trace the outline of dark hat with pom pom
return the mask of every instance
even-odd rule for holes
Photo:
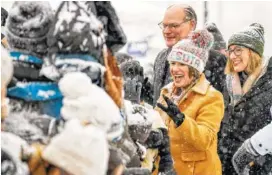
[[[219,30],[216,24],[214,23],[206,23],[205,26],[206,29],[213,35],[214,39],[214,43],[212,47],[213,49],[217,50],[226,49],[226,43],[221,32]]]
[[[248,48],[259,54],[262,57],[264,50],[264,42],[265,44],[264,37],[264,29],[262,25],[257,23],[254,23],[242,31],[236,33],[231,36],[228,42],[228,48],[232,45],[240,45]]]
[[[172,50],[168,57],[168,61],[174,61],[179,62],[183,64],[185,64],[194,68],[201,73],[203,72],[207,61],[209,56],[209,51],[211,48],[213,44],[213,37],[211,33],[210,33],[205,29],[201,30],[196,30],[190,33],[188,38],[181,41],[174,45]]]

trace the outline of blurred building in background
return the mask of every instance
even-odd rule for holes
[[[195,10],[198,16],[198,23],[197,28],[201,28],[204,26],[205,14],[204,1],[140,1],[136,0],[132,1],[116,1],[112,1],[113,6],[115,7],[128,38],[128,44],[120,51],[124,52],[128,52],[139,58],[139,60],[153,61],[160,50],[165,47],[161,31],[157,24],[162,20],[166,8],[171,5],[177,3],[185,3],[191,5]],[[268,56],[272,56],[272,24],[270,19],[270,15],[272,10],[272,1],[229,1],[209,1],[206,3],[207,15],[207,21],[216,23],[224,38],[227,41],[231,34],[244,28],[254,22],[257,22],[263,25],[265,30],[265,37],[266,41],[264,54]],[[1,6],[8,10],[14,1],[1,1]],[[56,9],[60,1],[50,0],[53,9]]]

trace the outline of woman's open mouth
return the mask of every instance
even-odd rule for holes
[[[183,79],[184,75],[175,75],[174,77],[174,81],[177,82],[179,82]]]

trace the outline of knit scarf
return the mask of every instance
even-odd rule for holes
[[[195,85],[197,82],[198,80],[199,82],[199,78],[194,80],[193,80],[191,84],[188,87],[183,90],[182,91],[180,95],[175,95],[175,93],[177,89],[177,86],[176,88],[173,82],[173,84],[172,91],[170,95],[171,98],[175,104],[179,104],[183,99]]]
[[[263,58],[262,64],[256,68],[254,72],[249,75],[245,82],[243,86],[241,86],[240,78],[237,72],[229,74],[226,77],[227,89],[229,93],[231,100],[231,105],[235,106],[234,105],[240,100],[242,96],[248,92],[255,84],[264,74],[266,72],[269,59]]]

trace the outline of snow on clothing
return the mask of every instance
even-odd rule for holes
[[[258,159],[261,159],[263,155],[270,154],[272,153],[272,139],[271,135],[272,129],[272,123],[271,123],[266,126],[253,135],[253,136],[245,141],[239,148],[235,153],[233,157],[232,158],[232,162],[233,166],[238,174],[249,174],[252,165],[254,165],[254,162],[258,161]],[[272,174],[272,169],[271,172]]]
[[[124,124],[124,120],[121,115],[119,109],[112,99],[103,89],[92,83],[90,78],[86,74],[79,72],[72,72],[64,75],[64,76],[59,82],[59,87],[61,91],[64,96],[63,103],[61,110],[62,117],[66,120],[71,120],[69,119],[75,118],[79,119],[83,123],[90,123],[103,130],[107,135],[108,141],[119,140],[124,130],[123,126]]]
[[[43,62],[43,58],[47,53],[46,37],[53,20],[53,12],[48,2],[15,2],[10,10],[9,16],[7,20],[7,40],[11,50],[10,55],[13,60],[14,72],[12,80],[7,91],[7,95],[11,100],[11,112],[25,110],[39,111],[42,114],[47,114],[54,117],[59,118],[59,115],[62,96],[57,88],[57,84],[53,83],[45,77],[39,75]]]
[[[28,175],[29,173],[29,169],[27,163],[22,161],[22,150],[28,148],[29,146],[26,142],[26,141],[15,135],[11,133],[5,132],[1,132],[1,174],[10,175]]]
[[[125,103],[127,111],[129,131],[131,137],[135,144],[138,148],[138,153],[127,166],[130,167],[140,167],[141,165],[146,168],[151,172],[153,169],[153,164],[155,157],[159,154],[163,154],[162,160],[163,164],[160,164],[159,171],[163,172],[168,171],[172,168],[172,162],[171,158],[170,151],[167,152],[162,150],[168,150],[164,148],[169,146],[169,140],[166,140],[168,136],[162,135],[168,133],[163,131],[165,127],[158,114],[152,109],[147,108],[146,104],[140,104],[141,91],[142,87],[143,79],[143,69],[140,65],[138,61],[133,60],[129,60],[120,64],[120,68],[123,75],[124,81],[125,99],[126,99]],[[126,100],[130,100],[133,104],[131,104]],[[165,161],[166,159],[170,159],[170,161]]]
[[[125,165],[129,162],[136,151],[136,146],[132,142],[129,136],[125,127],[125,121],[126,119],[123,111],[118,108],[118,107],[105,91],[101,88],[96,85],[91,83],[91,79],[85,74],[80,72],[72,72],[65,74],[59,83],[59,86],[64,96],[63,105],[61,112],[65,120],[70,120],[76,118],[85,124],[90,124],[95,126],[102,130],[105,134],[109,145],[110,152],[109,167],[109,171],[114,171],[112,170],[121,164]],[[73,86],[76,84],[78,86]]]
[[[219,30],[216,24],[214,23],[206,23],[205,26],[206,29],[212,34],[214,39],[214,43],[212,47],[212,49],[219,51],[222,49],[226,49],[226,43],[223,37],[221,32]]]
[[[209,52],[209,58],[206,64],[206,66],[204,72],[207,79],[215,89],[219,91],[224,95],[225,91],[225,78],[224,67],[225,69],[227,59],[226,56],[215,50],[211,49]]]
[[[109,13],[104,11],[102,12],[98,10],[94,2],[62,2],[57,10],[55,17],[55,22],[49,35],[47,40],[49,47],[49,57],[45,62],[42,73],[47,77],[54,80],[59,80],[66,72],[75,71],[79,71],[87,73],[94,82],[98,78],[104,77],[98,82],[108,93],[113,99],[117,103],[118,107],[122,107],[121,97],[122,81],[120,72],[115,59],[112,55],[113,55],[106,47],[105,43],[109,44],[108,49],[114,50],[120,47],[122,41],[114,42],[117,36],[125,40],[122,31],[122,29],[118,28],[119,24],[118,18],[114,12],[114,10],[111,6],[110,2],[104,3],[105,6],[110,7],[112,11]],[[87,65],[85,61],[89,62],[98,63],[105,67],[106,72],[102,75],[102,71],[97,66]],[[111,29],[109,33],[106,33],[107,25],[116,26],[119,30]],[[110,19],[104,27],[102,22],[98,19],[100,17],[103,19]],[[102,10],[103,3],[101,4],[98,3],[100,8]],[[94,12],[99,12],[100,16],[96,16]],[[115,15],[115,17],[109,17],[106,15]],[[110,37],[110,42],[105,40]],[[90,57],[86,61],[86,55]],[[52,75],[52,70],[56,73]]]
[[[247,27],[243,30],[235,33],[229,38],[228,43],[228,48],[232,45],[238,45],[243,46],[252,50],[257,53],[261,57],[263,56],[265,39],[264,38],[264,29],[262,25],[257,23],[252,23],[251,25]]]
[[[144,71],[142,66],[141,66],[139,61],[134,60],[130,60],[125,62],[120,65],[120,70],[122,73],[124,81],[124,92],[125,90],[124,98],[134,103],[140,103],[141,99],[140,100],[141,94],[142,84],[144,80]]]
[[[224,106],[222,94],[218,91],[214,89],[206,79],[204,74],[202,74],[199,80],[177,104],[181,112],[183,112],[185,116],[183,123],[177,128],[175,124],[167,114],[157,107],[154,109],[158,110],[165,123],[167,126],[170,139],[171,154],[174,160],[174,166],[177,174],[187,175],[200,174],[206,175],[215,174],[221,174],[221,164],[217,152],[217,133],[219,130],[221,121],[224,114]],[[172,98],[171,95],[173,89],[173,83],[170,83],[162,89],[160,99],[157,101],[165,105],[162,95]]]
[[[240,98],[236,102],[232,102],[227,106],[220,133],[222,138],[219,141],[219,151],[223,167],[224,174],[236,174],[231,164],[231,159],[236,150],[241,146],[244,141],[250,137],[260,129],[267,125],[271,122],[272,118],[270,112],[270,108],[272,104],[272,60],[270,57],[268,64],[266,68],[262,69],[262,72],[259,72],[259,76],[256,77],[255,72],[253,73],[255,81],[247,83],[245,83],[251,86],[251,88],[247,88],[247,93],[240,95]],[[266,155],[264,164],[256,162],[251,169],[250,174],[267,174],[272,167],[272,155]],[[229,80],[227,83],[228,91],[230,92],[230,96],[234,94],[230,87],[232,86]],[[227,79],[232,80],[228,76]]]
[[[30,111],[22,111],[18,112],[12,112],[5,120],[2,124],[3,125],[2,127],[4,131],[12,133],[20,137],[26,141],[30,144],[40,142],[38,143],[47,144],[50,138],[51,137],[58,133],[58,125],[57,120],[53,118],[45,115],[41,115],[36,112]]]
[[[47,40],[49,44],[49,54],[54,54],[58,53],[67,54],[88,54],[92,56],[98,60],[103,66],[104,64],[102,49],[104,42],[111,51],[113,53],[117,51],[126,44],[126,37],[120,25],[118,17],[113,7],[110,2],[66,2],[61,4],[56,13],[55,18],[55,23],[51,33],[50,32]],[[84,22],[80,20],[84,18]]]
[[[97,113],[108,111],[108,114],[113,113],[114,117],[107,115],[101,116],[97,116],[90,121],[95,122],[106,131],[109,140],[110,149],[116,148],[122,160],[119,165],[124,165],[129,162],[136,149],[131,140],[124,125],[126,124],[122,118],[125,114],[122,105],[123,99],[121,95],[122,83],[121,74],[115,59],[110,51],[114,52],[123,45],[126,40],[125,36],[120,26],[118,18],[110,2],[61,2],[56,14],[54,26],[48,38],[49,48],[49,57],[46,61],[42,70],[43,74],[51,79],[58,80],[67,74],[73,72],[82,72],[89,76],[94,84],[99,86],[91,89],[87,91],[87,98],[81,95],[73,101],[72,98],[66,98],[67,105],[72,104],[78,109],[85,109],[80,113],[81,119],[85,120],[88,116],[83,117],[85,111],[89,113],[88,104],[94,106],[99,106]],[[96,93],[100,87],[99,94],[103,94],[103,98],[108,94],[115,103],[113,105],[107,96],[107,105],[101,108],[101,99],[94,100],[91,93],[98,97]],[[61,113],[69,114],[69,111],[76,112],[65,105]],[[109,161],[109,167],[117,168],[113,165],[115,157],[111,155]],[[52,69],[57,73],[52,76]],[[77,87],[76,82],[72,86]],[[79,106],[83,102],[87,104]],[[103,119],[102,123],[99,118]],[[106,47],[107,44],[108,51]]]
[[[152,131],[157,131],[161,132],[160,129],[162,129],[166,128],[166,127],[160,116],[158,112],[151,108],[147,106],[147,104],[140,105],[136,104],[132,104],[128,101],[125,101],[126,109],[127,107],[128,124],[130,128],[130,135],[131,133],[133,139],[139,147],[139,143],[144,145],[145,146],[143,154],[139,155],[141,156],[141,167],[146,168],[151,172],[152,172],[153,168],[153,163],[154,163],[157,156],[158,156],[159,151],[158,147],[162,144],[159,144],[159,142],[162,142],[163,139],[166,139],[161,134],[160,140],[156,140],[148,141],[149,142],[147,145],[147,139],[149,139],[149,136]],[[136,128],[136,131],[132,130]],[[158,144],[156,147],[155,144]]]
[[[47,42],[46,44],[47,35],[50,29],[51,25],[53,21],[53,11],[49,3],[50,2],[23,2],[15,1],[10,9],[9,14],[6,25],[6,35],[9,47],[13,51],[23,52],[23,53],[32,55],[41,58],[47,54]]]
[[[105,42],[105,38],[106,34],[103,28],[103,25],[92,12],[91,9],[88,9],[87,2],[62,2],[56,11],[54,23],[52,28],[47,38],[48,46],[49,47],[48,51],[52,64],[54,61],[54,54],[87,54],[97,59],[101,63],[103,62],[102,49]]]
[[[94,3],[95,8],[93,11],[101,21],[103,24],[107,34],[106,39],[106,44],[112,53],[114,53],[118,51],[126,44],[127,40],[126,36],[121,25],[117,14],[113,6],[112,6],[110,1],[94,1],[92,2],[90,1],[86,3],[90,6],[89,7],[93,5]]]
[[[157,101],[160,95],[161,89],[161,88],[172,81],[170,73],[169,64],[167,61],[168,54],[171,52],[171,48],[169,48],[161,51],[157,56],[154,62],[154,76],[153,93],[153,106],[156,106]]]
[[[36,111],[41,114],[45,114],[56,118],[60,118],[60,110],[62,103],[62,95],[58,88],[57,83],[52,82],[46,78],[39,75],[39,71],[43,63],[43,60],[37,57],[31,55],[27,55],[19,52],[11,52],[10,55],[13,60],[14,70],[13,79],[11,82],[7,91],[7,95],[10,99],[10,106],[12,112],[19,112],[23,110],[27,110]]]
[[[64,130],[53,138],[48,146],[43,150],[42,155],[43,159],[60,168],[71,174],[82,175],[92,174],[103,175],[106,173],[109,154],[108,148],[108,144],[106,138],[105,132],[99,128],[93,125],[89,125],[83,126],[80,121],[76,119],[73,119],[66,122]]]
[[[224,74],[224,70],[226,63],[226,57],[222,54],[213,50],[210,50],[209,53],[209,58],[208,58],[204,72],[207,79],[211,84],[214,87],[222,93],[223,93],[224,87],[224,79],[225,75]],[[153,106],[155,106],[160,94],[160,90],[166,85],[172,81],[170,73],[169,64],[166,60],[171,50],[171,48],[167,48],[169,49],[165,49],[158,54],[154,63],[154,77],[153,92],[154,90],[153,99]]]

